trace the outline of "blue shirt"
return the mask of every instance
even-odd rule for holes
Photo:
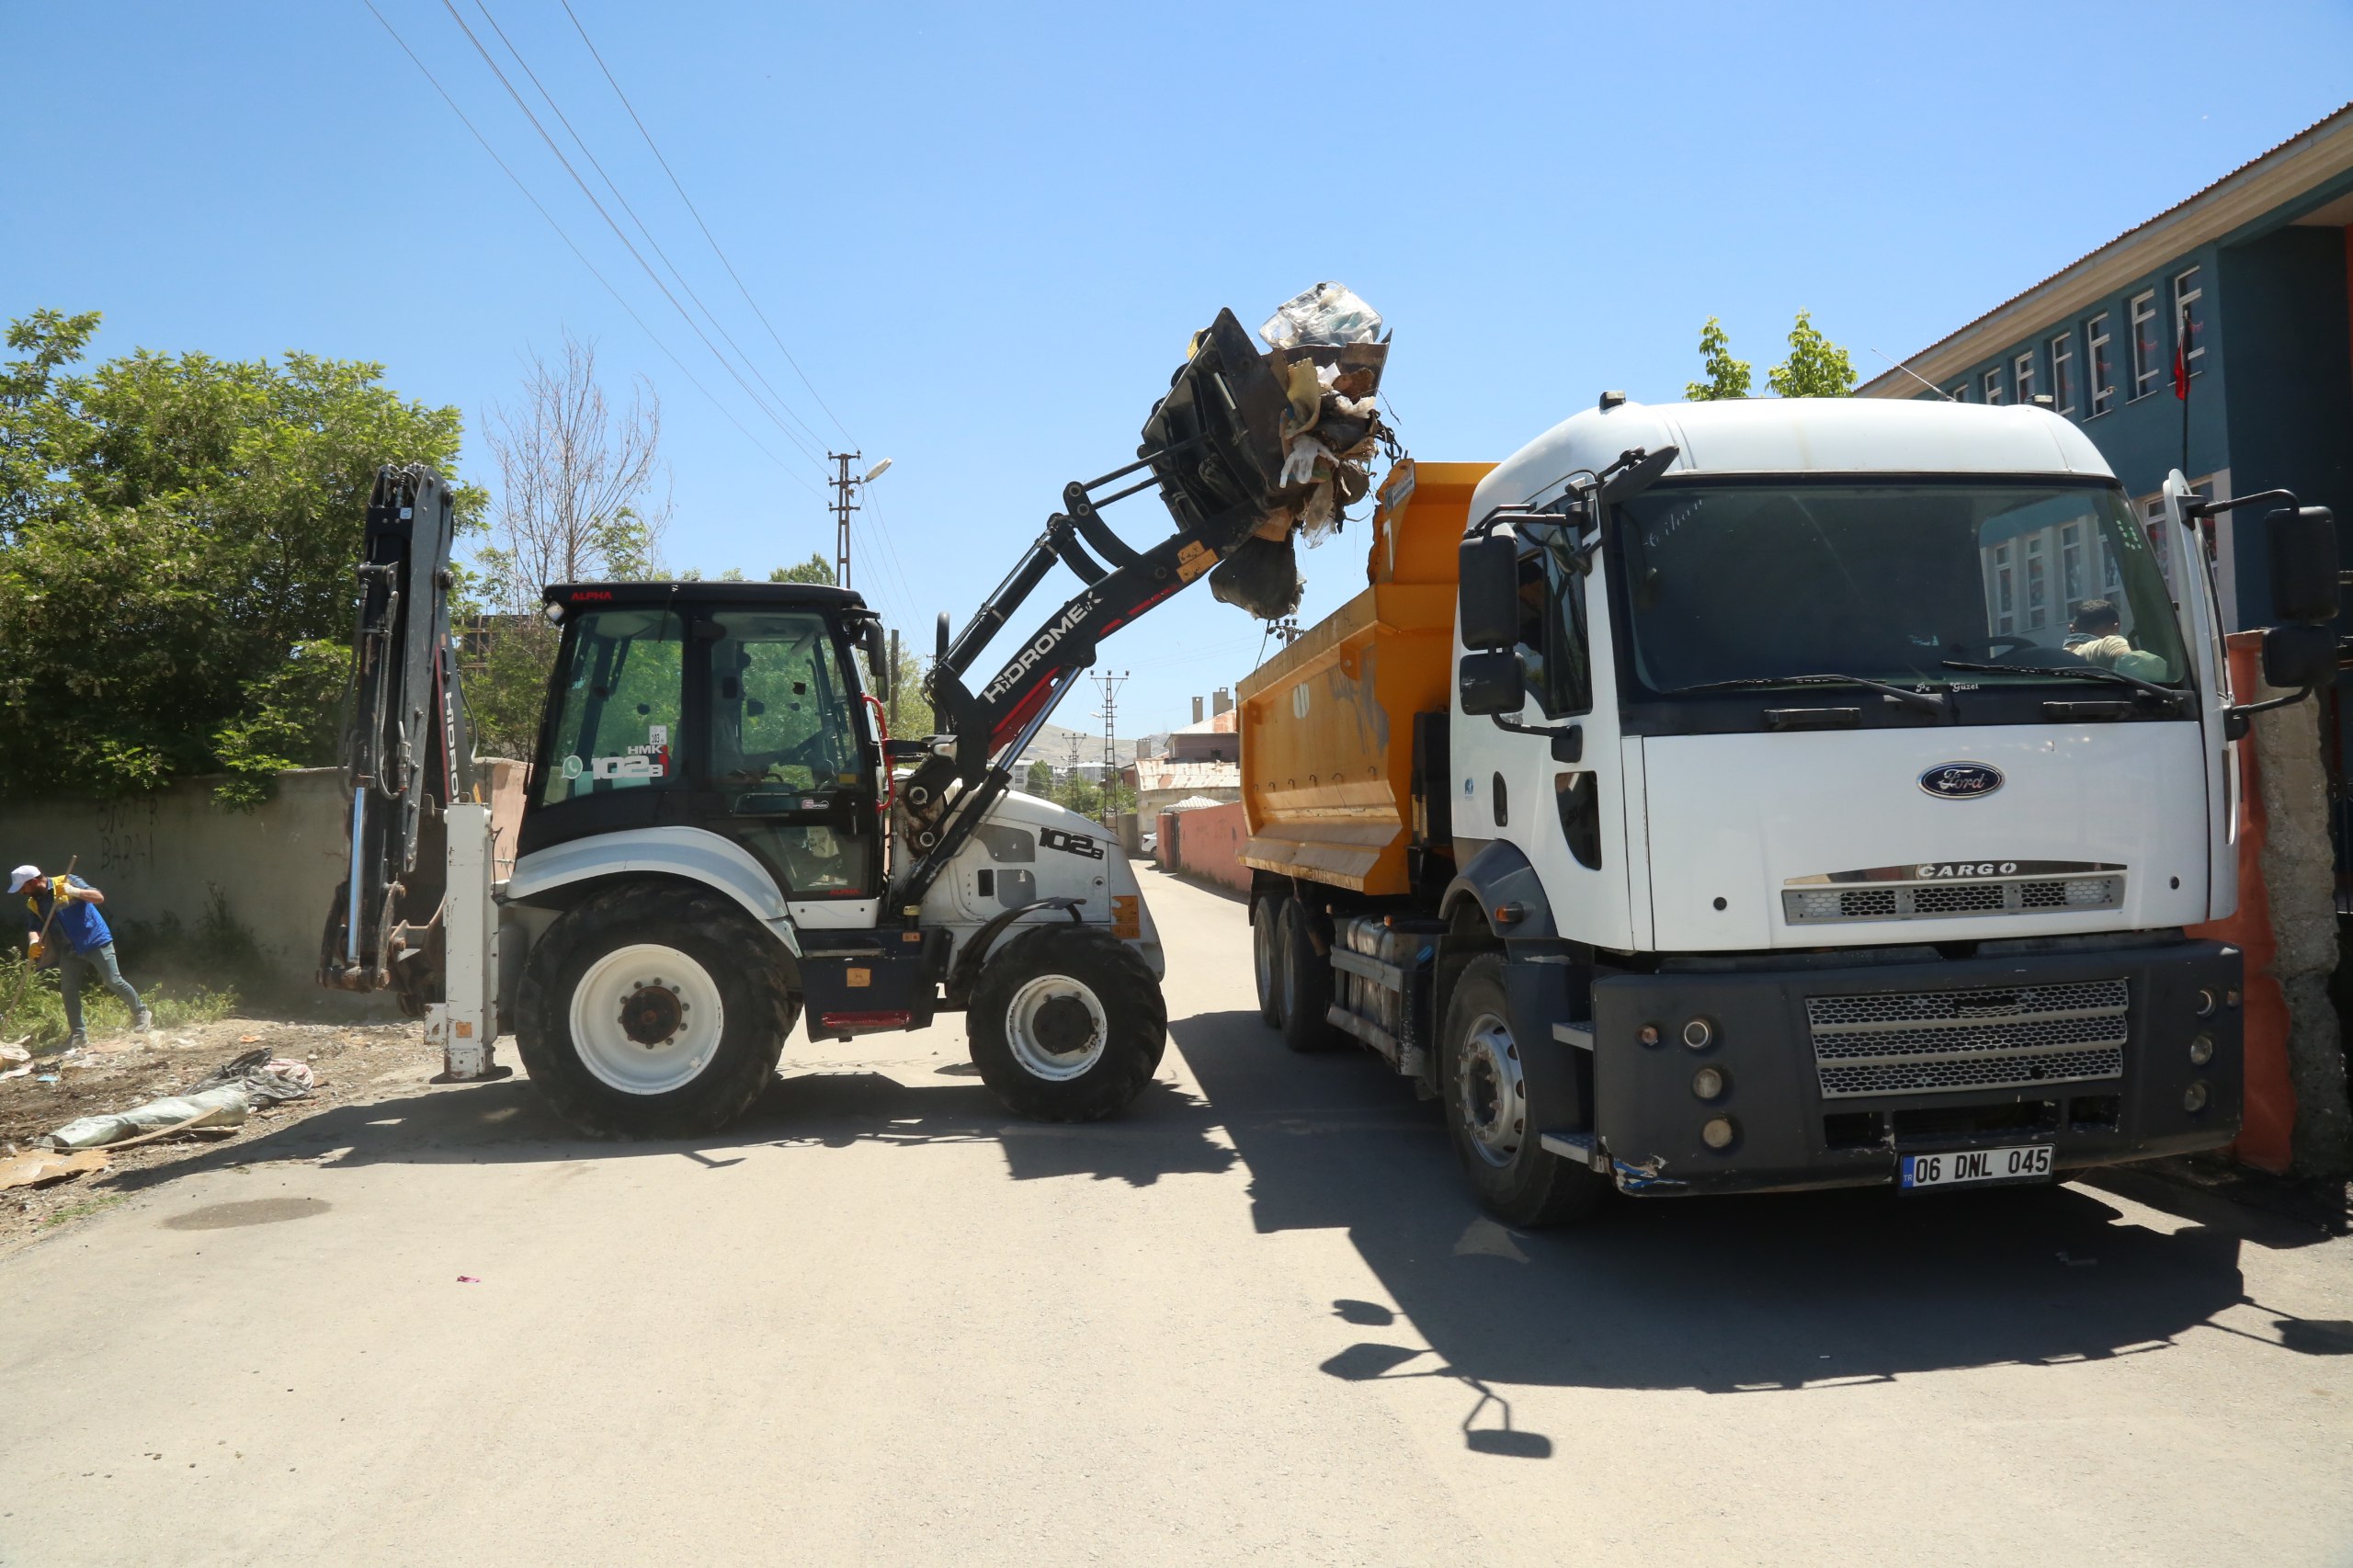
[[[75,954],[85,954],[111,942],[111,933],[97,905],[72,900],[60,906],[50,926],[52,937],[62,937]],[[46,878],[25,888],[28,930],[39,931],[52,902],[50,892],[51,880]],[[69,886],[86,889],[91,885],[77,876],[68,877]]]

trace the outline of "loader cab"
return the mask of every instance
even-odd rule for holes
[[[654,827],[699,828],[735,841],[760,861],[790,900],[876,897],[884,873],[880,803],[881,752],[855,652],[873,617],[854,592],[813,585],[661,584],[552,585],[544,597],[562,631],[529,783],[518,855],[602,834]]]

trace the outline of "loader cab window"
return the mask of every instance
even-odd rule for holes
[[[877,838],[872,766],[857,724],[858,695],[829,619],[805,610],[725,610],[710,614],[697,635],[708,651],[709,721],[707,775],[722,803],[722,817],[709,825],[744,844],[794,897],[855,896],[870,892]]]
[[[711,615],[711,776],[723,784],[775,784],[807,790],[857,786],[866,775],[850,718],[856,697],[846,681],[830,625],[824,617],[805,613],[740,611]]]
[[[571,626],[558,703],[538,782],[538,803],[547,806],[596,795],[668,787],[678,776],[674,746],[682,733],[683,623],[676,612],[660,608],[617,608],[586,612]]]
[[[1523,526],[1524,551],[1519,560],[1519,650],[1526,668],[1526,690],[1550,718],[1586,713],[1591,710],[1592,693],[1586,599],[1586,577],[1576,570],[1574,553],[1578,541],[1572,530],[1557,525]]]

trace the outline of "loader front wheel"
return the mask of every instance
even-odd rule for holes
[[[797,1000],[786,985],[779,948],[728,899],[704,891],[676,885],[631,884],[602,892],[561,915],[534,947],[525,969],[516,1011],[518,1045],[532,1081],[568,1121],[592,1133],[640,1136],[695,1136],[717,1131],[742,1115],[772,1077],[797,1012]]]
[[[1166,1038],[1165,1003],[1151,970],[1133,949],[1101,927],[1056,923],[1027,928],[991,954],[974,987],[966,1017],[971,1056],[983,1081],[1010,1110],[1034,1120],[1091,1121],[1120,1110],[1142,1089],[1159,1065]]]

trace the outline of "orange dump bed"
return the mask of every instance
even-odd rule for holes
[[[1413,716],[1449,708],[1457,557],[1472,491],[1494,465],[1483,463],[1401,463],[1383,482],[1368,565],[1369,587],[1245,678],[1239,688],[1242,778],[1249,835],[1240,858],[1249,867],[1371,894],[1402,894],[1411,889],[1406,855],[1412,837]]]

